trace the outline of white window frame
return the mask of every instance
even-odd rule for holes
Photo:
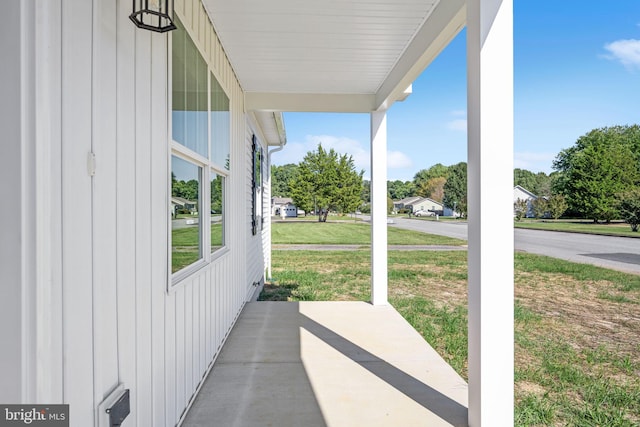
[[[167,64],[168,105],[167,114],[169,148],[167,160],[167,166],[171,177],[172,165],[172,157],[177,157],[201,168],[202,172],[201,176],[199,204],[201,226],[200,231],[201,258],[195,262],[175,272],[172,272],[172,224],[170,219],[167,230],[168,240],[168,277],[167,292],[175,290],[191,276],[226,254],[230,251],[229,227],[227,222],[228,216],[228,203],[227,196],[229,192],[230,170],[225,169],[223,165],[218,165],[211,160],[212,154],[211,107],[211,79],[215,78],[229,102],[229,156],[231,164],[231,139],[233,100],[229,95],[229,91],[222,82],[220,77],[200,50],[186,26],[180,22],[185,29],[186,35],[190,38],[207,65],[207,120],[208,158],[173,140],[173,125],[172,121],[173,103],[173,68],[172,59],[173,37],[169,37],[168,43]],[[223,240],[222,247],[212,252],[211,247],[211,171],[225,178],[222,193]],[[172,184],[169,180],[167,206],[171,206]]]

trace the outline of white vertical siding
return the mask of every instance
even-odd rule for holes
[[[152,143],[150,133],[152,125],[150,111],[150,101],[152,90],[157,88],[151,88],[151,32],[136,30],[135,35],[135,75],[143,78],[135,78],[135,104],[132,112],[135,116],[135,138],[134,147],[135,165],[134,184],[136,193],[130,220],[135,222],[135,293],[136,307],[134,324],[136,352],[136,389],[132,391],[135,396],[135,405],[137,409],[134,419],[139,426],[152,425],[152,372],[151,368],[152,346],[151,336],[155,325],[151,321],[151,297],[152,293],[150,244],[152,235],[150,223],[151,217],[151,192],[160,189],[162,184],[151,182],[151,160],[150,155]],[[122,153],[127,156],[132,153]]]
[[[130,389],[131,413],[127,419],[132,425],[137,425],[138,409],[137,405],[138,385],[137,381],[136,350],[136,311],[137,307],[136,292],[137,245],[136,232],[136,157],[135,153],[136,141],[136,117],[134,107],[136,103],[136,65],[135,58],[137,49],[135,39],[138,32],[133,25],[126,25],[130,11],[127,0],[118,1],[116,29],[117,81],[116,93],[117,105],[116,148],[117,152],[116,175],[117,196],[116,203],[116,231],[117,249],[116,284],[118,312],[118,353],[119,381]]]
[[[165,423],[165,337],[166,333],[164,320],[167,310],[166,284],[168,279],[168,255],[169,240],[167,228],[168,223],[169,177],[167,147],[168,136],[166,122],[168,115],[168,81],[167,38],[160,34],[152,33],[151,46],[151,63],[150,78],[152,90],[150,99],[151,135],[150,159],[152,190],[150,194],[150,215],[151,240],[147,245],[151,261],[150,275],[151,293],[151,335],[152,405],[153,410],[151,420],[153,426],[173,425]]]
[[[169,286],[169,200],[168,69],[168,35],[136,29],[129,20],[130,0],[107,1],[62,0],[57,13],[47,14],[48,23],[60,36],[56,57],[42,68],[60,79],[40,80],[37,101],[52,102],[41,98],[55,93],[54,84],[61,83],[58,114],[51,110],[47,125],[57,136],[42,132],[37,143],[39,147],[53,138],[58,141],[42,159],[51,163],[42,168],[52,179],[40,179],[38,192],[61,196],[47,205],[53,230],[47,231],[49,254],[45,254],[50,275],[60,283],[62,301],[42,318],[53,318],[59,309],[62,324],[39,321],[38,335],[62,336],[62,345],[43,341],[43,349],[52,352],[37,365],[57,368],[59,372],[39,377],[36,387],[53,401],[68,403],[72,409],[71,426],[95,425],[100,414],[95,409],[119,384],[130,390],[131,412],[125,423],[130,426],[176,426],[206,375],[245,302],[252,283],[262,278],[267,226],[258,236],[251,236],[251,136],[244,113],[243,93],[201,3],[196,0],[177,1],[176,11],[231,100],[231,133],[230,174],[227,180],[226,250],[209,264],[175,286]],[[264,191],[263,215],[268,215],[268,191]],[[90,153],[95,154],[95,174],[91,176]],[[49,295],[47,301],[56,301],[55,295]]]
[[[260,282],[264,274],[264,251],[263,246],[265,229],[262,228],[262,224],[258,223],[257,234],[253,235],[250,231],[247,234],[246,266],[248,275],[247,280],[247,287],[243,298],[248,299],[252,296],[255,290],[254,284]],[[253,121],[247,120],[246,132],[245,137],[247,142],[246,145],[248,149],[245,155],[246,163],[245,162],[246,175],[248,179],[246,186],[247,193],[246,206],[247,211],[246,218],[246,230],[252,230],[253,199],[252,177],[253,171],[253,154],[251,147],[253,135],[256,134],[257,143],[263,147],[264,156],[263,161],[265,161],[267,154],[267,149],[263,143],[264,139]],[[256,214],[264,218],[265,210],[264,192],[260,192],[258,196],[262,198],[262,210]]]
[[[35,91],[37,100],[35,115],[36,131],[34,143],[37,163],[35,170],[38,176],[34,198],[37,206],[34,210],[40,216],[35,227],[37,238],[37,256],[32,262],[37,265],[37,325],[38,347],[34,355],[38,356],[37,397],[31,401],[58,403],[63,402],[63,345],[62,280],[61,215],[62,193],[61,183],[62,167],[60,160],[62,140],[60,116],[62,103],[61,78],[61,2],[47,2],[38,5],[32,4],[35,10],[27,11],[29,21],[35,17],[34,26],[37,34],[35,60]],[[10,101],[10,104],[14,110],[15,104]],[[11,19],[5,16],[5,21]]]
[[[63,329],[64,363],[64,401],[70,403],[74,409],[74,425],[91,425],[94,420],[94,399],[93,306],[92,209],[92,180],[87,171],[87,158],[92,149],[92,56],[93,12],[92,2],[81,0],[65,0],[62,5],[62,22],[74,25],[62,25],[62,110],[61,115],[62,129],[62,271],[64,319]]]
[[[6,21],[0,31],[0,46],[3,56],[0,73],[0,126],[3,136],[2,154],[0,158],[0,178],[3,183],[13,183],[2,188],[3,198],[21,203],[29,194],[21,179],[25,173],[22,163],[22,147],[26,144],[23,123],[23,96],[21,92],[25,71],[21,60],[25,49],[21,44],[23,31],[21,27],[21,16],[24,12],[20,2],[4,3],[3,17]],[[22,344],[23,319],[22,294],[25,280],[22,267],[24,231],[16,217],[15,209],[3,209],[0,213],[1,236],[0,241],[0,270],[2,274],[2,285],[0,291],[0,325],[13,325],[2,329],[3,351],[0,352],[0,377],[4,383],[0,390],[0,402],[21,402],[28,386],[23,380],[24,360],[25,356]]]
[[[94,402],[99,403],[118,385],[117,322],[116,263],[117,254],[116,223],[113,219],[116,214],[116,155],[116,99],[113,95],[116,89],[116,45],[112,39],[116,25],[116,2],[97,2],[94,7],[93,15],[94,27],[93,48],[92,109],[92,149],[100,166],[93,179],[93,192],[101,197],[93,197],[93,229],[94,241],[93,252],[94,264],[93,276],[94,338],[93,342],[94,356],[100,355],[100,364],[94,364]]]

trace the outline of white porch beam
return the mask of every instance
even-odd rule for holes
[[[371,181],[370,185],[371,207],[371,237],[372,241],[371,248],[372,253],[371,262],[371,301],[373,305],[388,305],[387,296],[388,277],[387,270],[387,174],[386,168],[387,144],[386,111],[376,111],[371,113]]]
[[[402,97],[403,92],[443,50],[464,27],[465,23],[465,0],[440,1],[432,12],[427,18],[428,23],[424,23],[404,51],[376,94],[375,109],[388,109],[397,100]]]
[[[319,93],[278,93],[256,92],[245,92],[245,100],[244,98],[245,111],[275,111],[298,112],[333,112],[366,113],[375,110],[375,94],[341,94]]]
[[[514,336],[513,306],[514,302],[513,279],[513,205],[512,201],[513,163],[513,9],[512,0],[468,0],[467,5],[468,122],[468,193],[469,367],[469,426],[513,426],[513,390]]]

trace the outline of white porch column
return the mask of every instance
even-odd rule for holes
[[[372,244],[371,249],[372,253],[371,264],[371,301],[373,305],[384,305],[388,304],[387,297],[388,276],[387,271],[387,186],[386,158],[387,146],[386,111],[375,111],[371,113],[371,186],[370,190],[371,202],[371,230]]]
[[[513,288],[513,18],[512,0],[468,0],[467,5],[468,120],[468,200],[469,360],[469,425],[473,427],[484,426],[513,426],[514,345],[513,318],[514,293]]]

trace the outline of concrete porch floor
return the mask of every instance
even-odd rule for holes
[[[209,426],[240,427],[269,426],[280,427],[353,426],[467,426],[467,384],[391,306],[376,306],[363,302],[253,302],[247,304],[187,415],[182,427]]]

